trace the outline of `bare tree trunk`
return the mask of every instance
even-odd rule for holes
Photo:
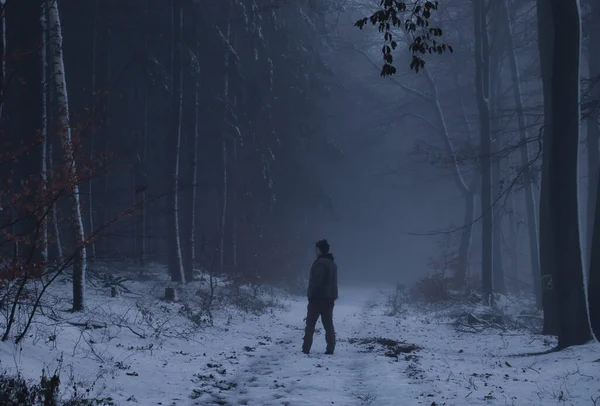
[[[99,0],[95,0],[93,20],[92,43],[92,67],[91,90],[91,102],[95,103],[97,82],[96,79],[97,51],[97,32],[98,26],[97,22],[99,11]],[[88,212],[89,230],[92,234],[95,229],[94,216],[93,181],[91,168],[89,172],[88,189]],[[95,152],[95,127],[93,124],[90,130],[91,135],[90,140],[90,160],[93,160]],[[94,261],[96,257],[96,245],[94,240],[90,241],[91,255],[91,260]],[[94,109],[95,105],[90,107]]]
[[[195,269],[197,265],[196,246],[196,224],[197,220],[196,216],[197,198],[198,167],[199,129],[199,112],[200,106],[199,99],[200,85],[198,80],[196,78],[195,89],[194,130],[194,141],[193,164],[192,206],[192,213],[191,215],[192,219],[190,240],[191,244],[192,268]]]
[[[598,176],[598,141],[600,137],[600,129],[595,121],[588,118],[588,166],[589,184],[588,193],[594,197],[593,206],[589,206],[591,202],[588,196],[588,225],[592,224],[591,232],[588,227],[588,235],[591,235],[591,243],[588,250],[589,262],[588,288],[587,295],[591,328],[596,339],[600,341],[600,198],[598,194],[600,190],[600,176]],[[595,100],[600,100],[600,55],[594,51],[600,44],[600,3],[591,0],[591,14],[589,64],[590,78],[594,81],[592,95]],[[596,187],[592,189],[591,171],[594,169],[590,160],[595,159],[595,179]],[[595,137],[594,141],[590,144],[590,137]],[[595,148],[591,154],[597,154],[593,158],[589,152]]]
[[[237,149],[238,139],[238,134],[236,134],[233,139],[233,144],[232,171],[233,175],[231,184],[232,196],[232,257],[234,270],[237,270],[238,261],[237,254],[238,249],[237,228],[238,209],[237,202],[238,174]],[[234,96],[233,101],[233,108],[237,110],[237,96]]]
[[[224,252],[226,225],[226,217],[228,201],[228,173],[227,169],[228,161],[228,150],[227,146],[228,126],[228,109],[230,108],[229,99],[229,51],[225,52],[224,70],[225,74],[224,83],[224,118],[222,140],[223,168],[223,195],[220,237],[220,269],[223,270],[224,266]],[[228,20],[226,37],[229,42],[231,39],[231,21]]]
[[[492,207],[493,224],[492,233],[493,248],[492,246],[493,258],[493,286],[495,292],[504,294],[506,291],[501,239],[503,211],[499,201],[503,192],[501,182],[501,159],[499,154],[501,150],[498,134],[497,122],[494,126],[494,140],[492,143],[492,153],[494,157],[492,161],[492,190],[493,202],[497,202]],[[497,110],[494,108],[494,115],[496,115]]]
[[[450,135],[439,99],[437,87],[428,69],[424,68],[423,72],[428,83],[431,96],[427,97],[428,101],[433,104],[435,114],[437,119],[438,131],[445,145],[446,152],[452,157],[452,170],[454,174],[454,180],[458,188],[463,194],[465,201],[465,211],[463,229],[460,239],[457,268],[454,276],[456,287],[461,288],[465,286],[468,264],[468,256],[471,243],[475,207],[474,203],[474,199],[476,187],[475,182],[468,185],[460,168],[460,164]],[[468,124],[466,129],[468,132]]]
[[[595,211],[598,179],[600,166],[600,126],[597,119],[587,118],[587,150],[588,154],[587,159],[588,187],[587,199],[586,222],[586,256],[588,265],[592,254],[591,248],[594,225],[594,217]],[[589,2],[590,6],[591,22],[589,30],[590,32],[588,58],[588,64],[589,76],[592,82],[590,93],[590,97],[594,100],[600,100],[600,55],[597,50],[600,45],[600,6],[597,1],[593,0]]]
[[[521,291],[519,265],[520,267],[519,254],[519,225],[517,217],[518,206],[517,204],[516,193],[512,192],[510,198],[509,225],[508,224],[509,239],[504,238],[506,245],[506,249],[509,254],[508,256],[510,259],[509,273],[507,273],[507,278],[511,283],[512,292],[519,294]],[[509,165],[513,167],[514,158],[511,153],[509,157]],[[535,276],[539,278],[539,274]]]
[[[472,231],[475,218],[475,203],[476,195],[472,190],[476,189],[475,181],[469,187],[470,193],[464,194],[465,202],[463,225],[464,229],[461,231],[459,243],[458,260],[455,278],[456,287],[464,288],[467,278],[467,273],[469,266],[469,253],[472,240]]]
[[[48,159],[47,155],[48,149],[48,103],[47,96],[48,88],[47,75],[48,71],[47,50],[48,31],[47,16],[47,4],[42,0],[40,21],[42,33],[41,56],[42,84],[42,126],[41,130],[42,142],[41,161],[42,195],[46,197],[48,189],[48,176],[47,167]],[[45,265],[48,263],[48,233],[49,213],[43,213],[42,234],[42,258]]]
[[[590,325],[593,333],[597,340],[600,340],[600,253],[600,196],[596,196],[595,203],[594,224],[591,250],[590,267],[589,271],[587,296],[589,312]],[[597,192],[600,191],[600,183],[597,188]],[[600,178],[596,180],[600,182]]]
[[[224,264],[224,250],[226,218],[227,205],[228,197],[228,180],[227,165],[228,161],[227,154],[227,144],[226,139],[224,136],[222,142],[223,166],[223,203],[221,221],[220,244],[220,269],[223,270]]]
[[[556,284],[556,266],[553,255],[555,249],[550,206],[550,153],[554,139],[553,130],[552,95],[551,88],[553,72],[553,57],[554,27],[552,11],[548,0],[537,0],[538,38],[541,72],[543,88],[544,108],[543,143],[542,170],[540,191],[539,240],[539,250],[542,290],[542,304],[544,315],[544,321],[543,334],[557,335],[559,330]]]
[[[148,145],[148,98],[149,94],[148,87],[148,79],[144,78],[144,96],[143,119],[143,136],[142,167],[144,182],[141,194],[142,203],[141,208],[142,223],[141,226],[141,248],[139,254],[139,261],[142,269],[146,266],[147,246],[147,187],[148,177],[147,173]],[[145,0],[144,5],[144,57],[148,58],[149,51],[148,36],[148,0]]]
[[[489,47],[488,47],[485,5],[483,0],[474,0],[475,63],[476,67],[475,84],[480,121],[481,168],[481,199],[482,221],[482,289],[484,300],[487,304],[492,304],[493,283],[492,279],[493,259],[493,245],[492,236],[493,218],[492,213],[491,160],[491,152],[489,94]]]
[[[514,48],[513,32],[512,23],[510,19],[508,0],[504,0],[503,6],[507,44],[507,48],[509,64],[513,86],[513,95],[517,114],[519,131],[519,142],[522,144],[520,149],[521,161],[521,165],[524,169],[523,177],[524,181],[526,211],[528,227],[529,249],[534,294],[538,308],[542,308],[541,280],[540,271],[540,264],[538,244],[538,233],[537,216],[535,207],[534,182],[533,176],[530,167],[530,155],[528,146],[527,133],[522,97],[521,84],[517,59]]]
[[[169,254],[170,259],[169,264],[172,280],[186,283],[181,246],[179,215],[179,178],[180,154],[182,131],[182,51],[183,9],[182,0],[173,0],[173,53],[172,57],[173,65],[172,69],[173,83],[172,116],[172,131],[176,137],[173,155],[174,160],[173,165],[173,187],[172,200],[171,231],[173,240],[169,242],[171,248]]]
[[[233,226],[232,234],[233,266],[236,270],[238,265],[237,252],[238,248],[237,229],[237,175],[237,137],[233,141],[233,158],[234,182],[232,190],[233,210],[232,220]]]
[[[0,34],[2,37],[0,43],[0,76],[0,118],[3,118],[4,114],[5,92],[7,76],[7,37],[6,14],[6,5],[4,0],[0,4]]]
[[[70,180],[73,184],[73,204],[74,228],[76,245],[74,248],[76,252],[73,269],[73,311],[81,311],[84,307],[84,296],[86,269],[86,248],[84,244],[84,228],[80,201],[78,180],[73,150],[67,86],[64,65],[62,31],[58,7],[58,0],[49,3],[49,19],[52,41],[54,77],[59,108],[59,119],[62,129],[62,140],[64,152],[64,159],[69,168]]]
[[[58,219],[57,205],[55,201],[52,205],[52,219],[54,230],[54,235],[57,251],[57,258],[58,263],[63,263],[63,257],[62,244],[60,236],[60,231]],[[53,162],[53,147],[51,143],[48,146],[48,164],[49,168],[50,179],[54,179]]]
[[[145,82],[144,88],[143,135],[142,167],[144,183],[142,186],[141,195],[141,229],[139,258],[139,262],[142,269],[147,265],[147,238],[148,218],[147,197],[148,179],[147,170],[148,148],[148,86]]]
[[[580,240],[578,209],[578,161],[580,118],[580,12],[577,0],[550,0],[555,33],[561,33],[553,36],[553,79],[551,83],[552,101],[552,111],[561,114],[553,114],[552,144],[550,149],[549,182],[549,204],[554,245],[553,255],[556,266],[556,285],[558,304],[559,329],[558,334],[558,347],[562,348],[586,343],[591,337],[584,286]]]
[[[459,246],[458,259],[455,281],[457,287],[463,287],[467,278],[467,273],[469,266],[469,257],[471,244],[472,240],[473,226],[475,222],[475,199],[478,188],[478,177],[475,172],[467,190],[462,192],[465,199],[464,228],[461,233]],[[464,130],[468,135],[470,151],[475,156],[474,141],[467,117],[463,94],[460,83],[459,67],[455,59],[453,62],[453,77],[460,101],[461,113],[461,119]]]
[[[504,294],[506,291],[505,286],[501,238],[502,238],[502,230],[503,208],[500,203],[503,191],[501,179],[502,157],[500,153],[503,147],[501,139],[499,136],[499,122],[498,115],[502,105],[500,97],[503,90],[502,74],[504,62],[503,54],[505,50],[501,47],[497,47],[494,51],[489,53],[490,66],[494,66],[494,72],[490,77],[490,89],[488,99],[488,103],[490,110],[490,122],[491,152],[492,156],[491,163],[491,176],[492,182],[491,186],[492,196],[492,251],[493,265],[492,270],[493,288],[495,292]],[[496,21],[497,7],[492,6],[492,12],[494,15],[491,20]],[[497,33],[497,27],[493,26],[487,29]]]

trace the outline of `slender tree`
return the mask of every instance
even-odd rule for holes
[[[511,76],[512,88],[518,123],[519,139],[520,146],[519,150],[523,175],[525,198],[526,215],[528,228],[529,256],[532,275],[533,289],[537,305],[541,309],[542,304],[540,265],[538,245],[538,223],[535,205],[534,185],[535,181],[532,172],[530,160],[529,143],[527,137],[527,129],[522,94],[520,73],[514,43],[512,22],[510,17],[508,0],[504,0],[500,7],[500,18],[503,22],[506,41],[506,48],[509,68]]]
[[[40,48],[41,56],[41,66],[42,88],[41,100],[42,106],[42,122],[41,135],[42,139],[41,150],[41,179],[42,195],[46,195],[48,188],[48,169],[47,167],[48,161],[48,86],[47,75],[48,71],[47,48],[48,25],[47,22],[47,4],[42,0],[40,21],[41,25],[42,43]],[[47,265],[49,256],[48,253],[48,228],[49,218],[48,213],[44,213],[42,221],[42,254],[43,262]]]
[[[69,176],[72,185],[72,207],[73,225],[76,244],[74,248],[76,252],[73,269],[73,311],[81,311],[84,307],[84,295],[86,271],[86,252],[84,227],[79,192],[79,184],[73,148],[66,77],[63,54],[63,45],[62,30],[58,6],[58,0],[48,2],[49,17],[50,39],[52,46],[52,55],[53,77],[55,85],[57,101],[59,108],[59,120],[61,128],[61,137],[65,162],[70,163],[68,167],[70,171]]]
[[[183,107],[182,82],[182,55],[183,45],[182,41],[183,23],[183,7],[182,0],[172,0],[172,22],[173,26],[172,59],[172,84],[173,82],[171,116],[172,124],[171,131],[172,137],[168,137],[167,143],[174,138],[174,143],[170,146],[172,158],[172,181],[173,187],[171,195],[170,193],[172,215],[171,213],[170,240],[169,263],[172,280],[184,283],[186,282],[181,246],[180,219],[179,209],[180,161],[180,154],[182,134],[182,111]]]
[[[482,221],[482,275],[483,295],[486,303],[491,303],[493,290],[492,272],[493,266],[493,245],[492,238],[493,216],[492,212],[491,143],[491,138],[489,96],[489,47],[486,20],[486,6],[483,0],[474,0],[475,69],[475,85],[480,124],[481,168],[481,199]]]
[[[226,41],[227,49],[224,56],[224,71],[223,101],[224,113],[222,128],[222,164],[223,178],[222,201],[222,210],[220,226],[220,244],[219,248],[220,256],[220,268],[223,269],[225,264],[225,239],[229,193],[228,162],[229,164],[228,153],[229,121],[230,97],[230,80],[229,76],[230,62],[230,55],[229,48],[231,41],[232,29],[231,18],[228,18],[226,32],[224,39]]]

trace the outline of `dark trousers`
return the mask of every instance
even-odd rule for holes
[[[333,323],[333,317],[334,301],[324,300],[315,300],[308,303],[304,340],[302,348],[303,352],[308,353],[312,345],[315,328],[317,322],[320,316],[326,334],[327,352],[333,352],[336,343],[334,326]]]

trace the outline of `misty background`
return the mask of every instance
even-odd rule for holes
[[[541,156],[544,104],[540,43],[535,32],[541,20],[534,1],[503,1],[486,5],[481,29],[475,2],[452,0],[440,4],[424,1],[407,21],[428,24],[422,44],[435,46],[419,51],[420,29],[377,29],[382,5],[371,0],[239,1],[128,0],[36,2],[4,1],[2,125],[9,151],[5,172],[14,186],[6,218],[30,213],[19,201],[35,202],[30,185],[57,192],[42,219],[7,223],[5,250],[17,259],[29,250],[43,262],[69,257],[75,265],[74,279],[83,279],[87,263],[130,264],[143,274],[149,263],[167,264],[172,282],[188,282],[210,272],[240,280],[285,285],[302,292],[314,253],[314,241],[327,237],[339,264],[341,283],[411,283],[433,274],[457,280],[458,288],[492,286],[483,279],[494,278],[494,292],[534,292],[540,306],[541,288],[537,222],[540,200]],[[590,254],[595,187],[586,180],[595,173],[596,106],[598,65],[592,50],[596,12],[593,3],[584,3],[580,13],[583,22],[581,78],[582,109],[578,196],[585,258]],[[43,228],[43,247],[39,253],[36,226]],[[394,75],[379,75],[394,68]]]

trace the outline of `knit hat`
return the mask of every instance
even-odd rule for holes
[[[322,254],[328,254],[329,252],[330,247],[326,239],[321,240],[316,242],[316,247],[320,250]]]

